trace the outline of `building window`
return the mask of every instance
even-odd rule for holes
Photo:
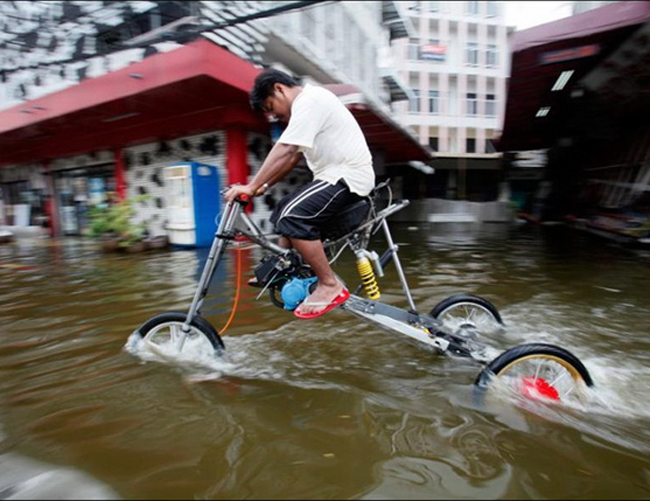
[[[487,16],[490,17],[497,17],[498,15],[498,6],[496,1],[492,0],[489,0],[486,2],[487,6]]]
[[[302,11],[301,28],[301,32],[302,36],[306,39],[311,40],[315,37],[316,29],[316,23],[313,9],[307,9]]]
[[[477,1],[468,1],[467,4],[467,13],[470,15],[477,15],[479,12],[479,2]]]
[[[471,66],[478,66],[478,44],[474,42],[469,42],[467,45],[467,64]]]
[[[431,0],[427,2],[427,10],[430,12],[439,12],[440,8],[440,1]]]
[[[438,137],[429,137],[429,147],[434,151],[438,151]]]
[[[466,152],[469,153],[476,153],[476,139],[474,138],[466,138]]]
[[[439,112],[439,91],[437,90],[430,90],[429,93],[429,103],[428,110],[429,108],[429,113],[434,114],[438,114]]]
[[[420,55],[419,40],[420,39],[409,39],[408,48],[408,52],[407,56],[409,60],[418,60]]]
[[[326,7],[328,10],[326,18],[325,37],[326,49],[327,53],[335,61],[339,59],[340,45],[337,41],[336,34],[336,27],[337,19],[336,12],[331,5]]]
[[[467,115],[469,115],[474,116],[478,114],[478,109],[477,94],[475,93],[468,93],[466,94],[467,100]]]
[[[409,1],[407,5],[408,10],[416,11],[420,11],[421,6],[421,2],[419,1]]]
[[[487,48],[486,57],[486,65],[489,67],[498,67],[498,52],[497,45],[493,44],[488,44]]]
[[[420,91],[417,89],[412,89],[413,94],[413,98],[409,101],[409,112],[414,113],[419,113],[420,111]]]
[[[485,115],[489,117],[493,117],[496,116],[496,96],[493,94],[487,94],[486,97],[485,111]]]

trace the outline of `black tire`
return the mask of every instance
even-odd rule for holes
[[[150,332],[167,325],[171,326],[184,323],[187,317],[187,313],[173,311],[159,314],[152,317],[142,324],[136,331],[144,340]],[[200,316],[196,315],[190,325],[194,329],[202,334],[212,346],[219,355],[225,350],[225,346],[220,336],[211,324],[206,320]]]
[[[456,294],[441,301],[430,311],[430,316],[440,321],[445,330],[471,344],[466,347],[473,353],[473,357],[484,362],[490,360],[494,355],[489,352],[495,349],[499,343],[504,330],[503,322],[497,308],[489,301],[479,296],[468,294]]]
[[[431,310],[430,315],[431,316],[438,319],[447,311],[462,304],[467,304],[474,305],[489,312],[497,323],[503,325],[502,319],[496,307],[489,301],[479,296],[468,294],[458,294],[449,297],[441,301]]]
[[[548,383],[544,378],[544,374],[540,373],[540,366],[547,364],[550,371],[563,376],[564,377],[555,378],[550,382],[554,389],[557,383],[557,396],[563,400],[566,396],[561,392],[570,393],[581,384],[592,387],[593,381],[588,371],[581,361],[569,351],[556,345],[541,343],[532,343],[517,346],[505,351],[484,367],[475,380],[474,384],[481,389],[487,389],[494,382],[495,378],[510,378],[518,384],[525,378],[540,378]],[[564,371],[571,377],[566,380]],[[534,375],[532,373],[536,363],[537,364]],[[563,379],[560,386],[559,379]]]

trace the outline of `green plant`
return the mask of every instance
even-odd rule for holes
[[[131,221],[136,211],[133,204],[143,202],[149,199],[150,195],[140,195],[129,199],[125,199],[106,207],[95,207],[90,210],[89,215],[89,232],[91,237],[98,238],[112,237],[117,239],[119,247],[127,247],[145,238],[146,234],[146,225],[144,222],[136,224]]]

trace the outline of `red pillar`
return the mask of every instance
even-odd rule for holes
[[[227,131],[227,140],[226,163],[228,174],[228,184],[232,185],[236,183],[245,184],[248,182],[248,177],[250,172],[247,159],[248,153],[247,136],[247,132],[242,126],[231,126]],[[251,212],[253,208],[250,202],[246,208],[246,212]]]
[[[247,159],[248,152],[247,141],[247,132],[243,127],[233,126],[227,130],[227,152],[226,165],[229,177],[228,184],[232,184],[236,183],[245,184],[248,182],[249,169]]]
[[[115,162],[114,171],[116,186],[116,196],[118,201],[122,201],[126,198],[126,194],[125,165],[124,159],[123,152],[121,148],[114,149],[114,154]]]

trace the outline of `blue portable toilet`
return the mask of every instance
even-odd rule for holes
[[[168,223],[167,228],[170,244],[187,247],[210,247],[217,229],[215,220],[220,211],[221,201],[219,175],[215,166],[194,162],[180,162],[164,168],[164,176],[167,195],[166,204],[168,215]]]

